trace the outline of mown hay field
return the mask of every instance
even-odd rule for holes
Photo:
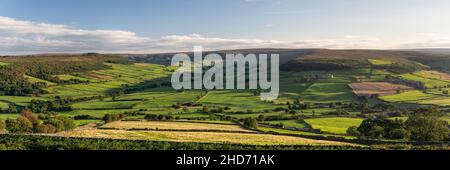
[[[206,130],[213,131],[211,130],[220,131],[227,131],[248,132],[252,132],[252,131],[244,129],[237,125],[215,124],[211,123],[181,122],[177,122],[147,121],[118,121],[103,125],[102,128],[110,128],[127,130],[128,129],[136,129],[159,130],[203,130],[208,131]]]
[[[360,83],[353,83],[349,84],[349,87],[352,88],[354,93],[359,96],[363,96],[380,95],[380,96],[396,94],[398,89],[399,90],[403,91],[410,90],[414,90],[412,89],[414,88],[403,85],[396,84],[385,82],[364,82]]]
[[[297,137],[277,135],[265,134],[230,133],[228,132],[224,133],[220,132],[186,132],[164,131],[138,131],[116,130],[92,130],[82,130],[65,132],[57,134],[58,136],[71,137],[98,138],[118,139],[137,140],[165,141],[182,142],[190,142],[213,143],[230,143],[241,144],[264,145],[335,145],[346,145],[350,146],[355,144],[340,142],[310,139]]]

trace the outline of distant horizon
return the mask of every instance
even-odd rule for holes
[[[430,51],[441,50],[446,50],[450,51],[450,48],[425,48],[403,49],[350,49],[352,48],[344,49],[343,49],[321,48],[239,48],[235,49],[226,49],[210,50],[206,50],[202,52],[219,52],[223,51],[244,50],[347,50],[362,51],[366,50],[371,51],[409,51],[422,52],[432,50]],[[0,54],[0,57],[15,56],[30,56],[51,55],[79,55],[92,53],[96,54],[107,55],[146,55],[167,54],[187,53],[191,53],[195,52],[193,50],[189,51],[185,51],[170,51],[166,52],[144,53],[105,53],[92,51],[90,52],[75,52],[71,53],[67,52],[68,53],[60,52],[40,53],[18,54],[10,54],[8,55]]]

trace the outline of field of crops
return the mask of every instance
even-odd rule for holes
[[[102,138],[115,139],[141,140],[162,141],[187,142],[217,143],[232,143],[241,144],[264,145],[354,145],[346,143],[330,141],[309,139],[304,138],[287,136],[264,134],[231,133],[225,132],[226,133],[208,132],[186,132],[164,131],[138,131],[116,130],[79,130],[75,131],[65,132],[58,134],[59,136],[70,137]]]
[[[338,134],[346,134],[347,129],[352,126],[359,126],[363,120],[364,119],[358,118],[342,118],[339,117],[335,118],[321,118],[309,119],[305,119],[306,122],[312,126],[312,128],[316,129],[320,129],[321,131],[326,132]]]
[[[214,123],[180,122],[172,122],[150,121],[117,121],[119,122],[114,122],[101,126],[103,128],[109,128],[123,130],[137,129],[156,130],[189,130],[194,131],[192,130],[214,131],[225,131],[248,132],[252,131],[244,129],[237,125],[223,124]]]
[[[361,96],[379,95],[382,96],[387,95],[396,94],[398,90],[403,91],[411,90],[414,88],[403,85],[395,84],[394,84],[386,82],[365,82],[361,83],[352,83],[348,85],[353,89],[353,90],[356,95]]]

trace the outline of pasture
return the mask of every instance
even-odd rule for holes
[[[380,99],[389,102],[406,102],[411,103],[418,102],[418,101],[431,99],[437,97],[434,95],[424,93],[421,91],[417,90],[413,90],[413,91],[404,92],[399,94],[385,96],[381,96]]]
[[[0,109],[8,109],[9,108],[9,104],[4,102],[1,102],[0,100]]]
[[[315,129],[319,129],[324,132],[327,132],[337,134],[346,134],[346,132],[349,127],[355,126],[359,126],[363,120],[364,119],[358,118],[351,118],[337,117],[335,118],[323,118],[305,119],[305,120],[311,127]]]
[[[300,98],[302,101],[309,102],[320,103],[341,102],[351,102],[355,101],[355,98],[352,93],[350,88],[348,87],[346,83],[315,83],[303,92]]]
[[[271,125],[282,125],[287,128],[296,128],[303,129],[311,127],[309,125],[305,123],[300,120],[281,120],[279,121],[268,121],[264,123],[269,123]]]
[[[420,71],[422,72],[409,73],[400,75],[401,78],[412,81],[420,82],[424,83],[426,88],[445,87],[449,85],[450,85],[450,82],[449,82],[445,80],[437,79],[433,78],[436,77],[436,76],[427,72],[426,72]]]
[[[369,63],[373,64],[371,65],[377,65],[382,66],[391,65],[395,63],[392,61],[381,59],[368,59]]]

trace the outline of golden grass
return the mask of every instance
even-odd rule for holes
[[[297,137],[266,134],[256,134],[220,132],[184,132],[162,131],[138,131],[116,130],[102,130],[98,129],[96,130],[83,130],[63,132],[58,134],[59,136],[72,137],[99,138],[117,139],[140,140],[165,141],[182,142],[191,142],[214,143],[232,143],[241,144],[264,145],[355,145],[347,143],[331,141],[309,139]]]
[[[171,122],[151,121],[120,121],[116,122],[112,122],[102,126],[102,128],[109,128],[129,130],[130,129],[136,129],[159,130],[203,130],[228,131],[248,132],[252,132],[252,131],[244,129],[237,125],[214,124],[208,123],[203,123],[181,122]]]

